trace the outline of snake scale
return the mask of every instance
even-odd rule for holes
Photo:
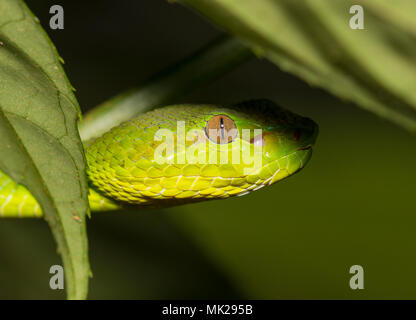
[[[318,127],[311,119],[299,116],[278,106],[269,100],[253,100],[230,106],[210,105],[176,105],[159,108],[141,115],[112,129],[103,135],[84,144],[88,168],[90,207],[92,211],[104,211],[117,209],[126,206],[156,206],[163,207],[213,199],[222,199],[246,194],[279,181],[299,171],[309,161],[318,132]],[[0,217],[42,217],[42,210],[36,200],[25,187],[16,183],[0,170]],[[155,152],[169,139],[160,132],[171,132],[170,140],[175,143],[173,149],[166,148],[160,155],[165,155],[164,161],[156,161]],[[252,161],[244,161],[233,157],[237,151],[237,156],[247,153]],[[180,135],[182,128],[186,134],[186,140]],[[254,159],[258,159],[261,164],[256,166]],[[243,129],[250,133],[244,136]],[[218,132],[213,137],[211,132]]]

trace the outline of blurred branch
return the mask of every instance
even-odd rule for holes
[[[225,73],[233,69],[247,60],[254,57],[249,48],[245,46],[236,39],[231,37],[221,36],[182,61],[162,73],[157,75],[145,84],[140,87],[121,94],[102,104],[87,113],[79,124],[79,128],[81,137],[84,141],[102,134],[113,127],[138,115],[139,114],[160,106],[173,103],[179,98],[197,88],[216,79]]]

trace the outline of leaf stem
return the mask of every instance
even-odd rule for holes
[[[118,95],[88,112],[80,123],[79,128],[81,137],[84,141],[102,134],[117,125],[132,118],[137,115],[157,107],[176,102],[179,98],[197,88],[212,81],[246,61],[255,57],[248,47],[244,46],[241,42],[232,37],[226,36],[221,36],[188,57],[161,73],[153,77],[145,84],[137,88]]]

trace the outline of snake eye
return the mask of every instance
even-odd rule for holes
[[[231,118],[226,115],[221,114],[214,116],[208,120],[206,125],[205,130],[207,137],[212,141],[218,144],[223,144],[232,142],[237,135],[238,135],[238,131],[236,127],[235,123]]]

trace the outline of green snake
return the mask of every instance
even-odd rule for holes
[[[112,129],[103,135],[84,144],[88,168],[87,172],[90,186],[89,193],[89,203],[92,211],[106,211],[128,206],[151,207],[156,206],[163,207],[214,199],[222,199],[246,194],[279,181],[299,171],[309,161],[318,132],[318,127],[312,120],[302,117],[282,108],[267,100],[254,100],[230,106],[210,105],[176,105],[159,108],[141,115]],[[0,217],[42,217],[42,209],[36,200],[25,187],[16,183],[8,176],[0,170]],[[247,156],[245,160],[240,157],[243,153]],[[256,166],[255,159],[260,160]]]

